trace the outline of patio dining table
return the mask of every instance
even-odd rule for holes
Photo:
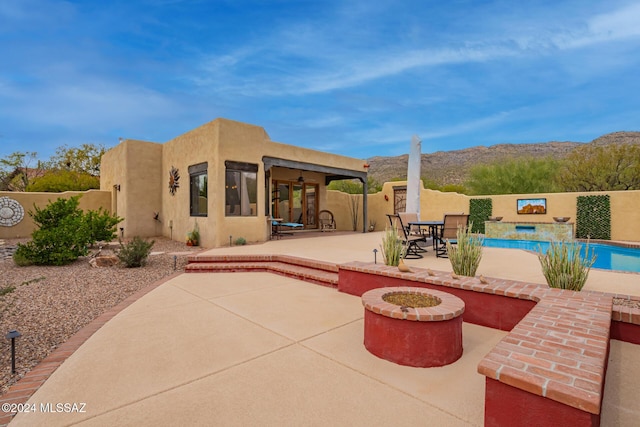
[[[444,225],[444,221],[442,220],[428,221],[412,221],[408,223],[410,228],[414,226],[422,229],[423,227],[428,228],[429,235],[433,236],[433,246],[435,249],[436,242],[436,238],[440,233],[441,230]]]

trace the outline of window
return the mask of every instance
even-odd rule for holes
[[[225,216],[257,216],[257,177],[258,165],[254,164],[226,161],[225,164],[226,169],[225,180]]]
[[[207,216],[208,210],[207,204],[208,196],[208,191],[207,162],[189,166],[190,184],[190,216]]]

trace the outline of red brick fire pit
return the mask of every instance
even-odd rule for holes
[[[370,290],[362,295],[362,302],[365,308],[364,324],[365,322],[364,343],[368,351],[379,357],[401,365],[417,367],[430,367],[443,366],[454,362],[460,358],[463,352],[462,341],[462,316],[465,306],[461,299],[448,293],[430,289],[410,287],[388,287]],[[413,307],[409,305],[423,305],[420,301],[427,300],[436,305],[428,307],[423,306]],[[395,299],[410,301],[401,305],[391,302]],[[414,304],[412,300],[419,301]]]

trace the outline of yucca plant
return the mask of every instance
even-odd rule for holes
[[[580,256],[581,249],[581,245],[576,242],[551,242],[548,249],[544,254],[540,248],[538,255],[542,268],[542,270],[549,287],[576,291],[580,291],[586,282],[590,269],[596,260],[596,256],[592,251],[589,255],[589,244],[587,243],[585,249],[584,257]]]
[[[395,227],[390,228],[386,227],[382,240],[382,245],[380,246],[384,263],[390,266],[398,266],[401,259],[404,257],[406,249],[401,240]]]
[[[474,278],[482,256],[482,247],[484,238],[480,234],[471,232],[473,224],[469,222],[469,226],[459,227],[457,231],[457,244],[453,245],[447,240],[446,244],[447,254],[455,274]]]

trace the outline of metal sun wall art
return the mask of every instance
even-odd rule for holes
[[[9,227],[16,225],[21,222],[24,217],[24,209],[19,202],[15,200],[8,197],[0,197],[0,226],[4,226]]]
[[[179,181],[180,177],[178,169],[172,166],[170,171],[169,174],[169,190],[171,194],[171,195],[175,195],[176,192],[179,187]]]

